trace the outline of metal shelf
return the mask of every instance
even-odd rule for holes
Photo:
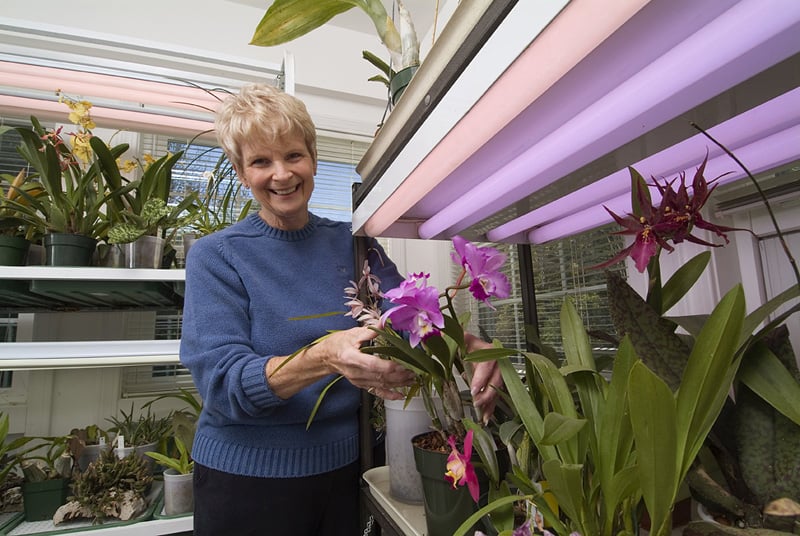
[[[69,314],[80,311],[113,311],[181,308],[185,269],[137,269],[90,267],[8,266],[0,266],[0,309],[18,313],[32,312]],[[0,343],[0,370],[17,370],[169,364],[179,364],[179,340],[106,340],[72,341],[59,340],[50,342],[20,342]]]
[[[0,308],[9,312],[64,311],[90,309],[163,308],[182,306],[182,287],[185,276],[185,269],[140,269],[27,266],[2,266],[0,270]]]

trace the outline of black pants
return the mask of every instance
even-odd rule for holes
[[[308,477],[294,478],[259,478],[233,475],[195,464],[194,473],[194,536],[250,536],[354,536],[359,534],[359,466],[357,462],[333,472]]]

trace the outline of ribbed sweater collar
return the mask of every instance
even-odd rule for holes
[[[303,228],[295,230],[284,230],[272,227],[265,222],[256,212],[247,216],[247,221],[260,232],[270,238],[290,242],[303,240],[308,238],[313,234],[319,223],[321,218],[309,212],[309,221]]]

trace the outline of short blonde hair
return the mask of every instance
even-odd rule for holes
[[[216,114],[215,127],[218,141],[233,164],[238,168],[243,167],[242,147],[246,143],[260,143],[271,144],[281,137],[289,135],[301,135],[312,157],[315,170],[317,161],[316,136],[316,129],[304,103],[299,99],[272,86],[264,84],[249,84],[242,87],[239,93],[225,99]]]

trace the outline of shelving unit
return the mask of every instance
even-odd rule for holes
[[[5,311],[20,313],[68,313],[78,311],[99,311],[148,310],[163,308],[180,308],[182,304],[182,286],[185,279],[185,270],[179,269],[172,270],[30,266],[0,266],[0,303]],[[68,341],[0,343],[0,369],[10,370],[75,367],[88,367],[178,363],[178,340],[104,340],[100,341]]]
[[[153,311],[161,309],[181,309],[185,271],[181,269],[166,270],[87,267],[1,266],[0,271],[0,309],[45,325],[36,330],[39,335],[56,336],[60,340],[0,343],[0,370],[31,370],[112,367],[131,365],[179,364],[179,340],[69,340],[57,335],[61,330],[51,330],[46,326],[80,312],[100,312],[104,317],[121,316],[116,324],[126,324],[125,312]],[[148,520],[131,524],[87,529],[86,534],[153,536],[191,532],[193,524],[192,516]],[[75,332],[77,338],[84,334]]]

